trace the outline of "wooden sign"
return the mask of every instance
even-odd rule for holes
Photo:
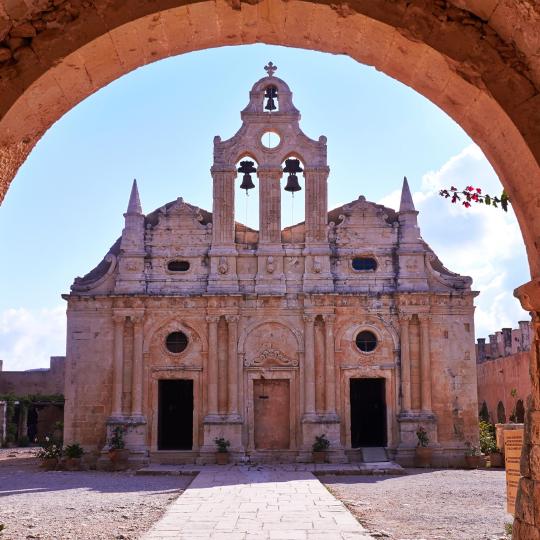
[[[507,497],[507,512],[514,515],[516,498],[520,477],[520,460],[523,443],[523,429],[504,430],[504,441],[505,461],[506,475]]]

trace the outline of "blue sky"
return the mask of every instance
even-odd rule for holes
[[[511,296],[511,289],[529,279],[524,250],[514,217],[486,207],[468,211],[450,206],[436,195],[440,185],[476,183],[495,192],[501,189],[493,170],[465,132],[435,105],[400,83],[345,56],[264,45],[253,45],[200,51],[164,60],[137,70],[105,87],[70,111],[45,134],[19,172],[0,209],[0,246],[12,256],[0,268],[0,356],[5,362],[4,369],[20,369],[47,365],[49,355],[65,353],[65,306],[60,297],[77,275],[83,275],[97,264],[121,232],[132,178],[138,179],[143,209],[146,213],[179,196],[193,204],[211,210],[211,183],[212,141],[216,134],[228,139],[240,126],[240,111],[246,106],[251,85],[265,74],[262,67],[271,59],[278,67],[277,74],[291,86],[304,132],[313,139],[324,133],[328,138],[329,206],[334,207],[362,195],[394,206],[403,175],[407,176],[420,211],[422,234],[452,271],[470,275],[487,292],[478,299],[477,335],[483,335],[527,317]],[[249,200],[248,223],[256,223],[255,196]],[[294,209],[294,221],[302,220],[302,197],[296,198]],[[284,199],[284,226],[290,223],[290,199]],[[245,221],[245,198],[240,197],[237,219]],[[501,250],[500,234],[508,240]]]

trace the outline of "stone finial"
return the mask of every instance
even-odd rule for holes
[[[411,194],[407,179],[408,178],[404,177],[402,190],[401,197],[399,212],[416,212],[413,200]]]
[[[134,179],[129,200],[127,211],[127,214],[136,214],[141,215],[142,211],[136,179]]]
[[[273,62],[270,61],[264,68],[267,73],[268,76],[271,77],[273,76],[275,71],[277,70],[277,66],[274,65]]]

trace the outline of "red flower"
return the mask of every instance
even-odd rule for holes
[[[467,208],[468,208],[472,205],[468,202],[466,201],[462,203],[464,204],[463,205]]]
[[[474,190],[475,189],[471,186],[467,186],[466,189],[466,190],[470,192]]]
[[[476,188],[476,192],[479,194],[481,194],[482,191],[481,188]]]

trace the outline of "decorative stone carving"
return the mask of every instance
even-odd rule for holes
[[[269,256],[267,259],[266,268],[267,272],[271,274],[274,273],[275,269],[275,265],[274,258],[273,256]]]
[[[220,257],[218,266],[218,270],[220,274],[227,274],[229,269],[229,267],[228,262],[226,257]]]
[[[273,348],[271,344],[265,344],[263,349],[259,351],[255,357],[247,358],[244,363],[245,367],[260,367],[283,366],[294,367],[298,366],[298,360],[288,357],[280,350]]]

